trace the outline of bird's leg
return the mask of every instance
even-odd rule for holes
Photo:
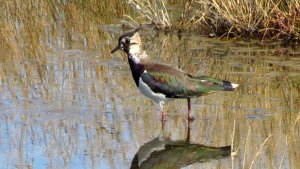
[[[161,129],[164,129],[165,127],[166,120],[165,115],[166,114],[162,114],[161,125]]]
[[[190,123],[191,120],[191,123],[194,119],[193,115],[192,117],[191,108],[191,103],[190,98],[187,98],[188,106],[188,118],[187,118]]]
[[[165,103],[161,102],[159,103],[162,116],[162,118],[161,116],[162,126],[164,126],[166,119],[166,113],[164,111],[164,104]]]
[[[189,143],[190,141],[190,133],[192,121],[188,120],[188,128],[186,142]]]

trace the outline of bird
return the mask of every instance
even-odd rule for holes
[[[224,80],[220,80],[210,77],[202,75],[203,76],[195,76],[185,72],[184,71],[166,64],[155,63],[148,57],[147,52],[143,50],[141,38],[139,34],[140,28],[138,28],[132,31],[127,32],[119,36],[117,46],[110,52],[112,54],[119,50],[120,50],[126,53],[132,76],[135,83],[142,94],[151,99],[159,105],[161,113],[161,120],[166,122],[166,114],[164,110],[164,105],[168,102],[177,99],[187,99],[188,109],[188,114],[187,118],[190,122],[194,120],[191,110],[191,98],[194,98],[206,95],[219,91],[233,91],[240,85]]]

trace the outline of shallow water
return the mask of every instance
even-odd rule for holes
[[[300,113],[299,109],[300,95],[300,52],[299,47],[295,50],[283,47],[277,42],[245,42],[230,40],[211,39],[196,35],[183,34],[181,38],[176,35],[166,35],[145,28],[141,33],[144,48],[154,61],[169,64],[196,75],[206,75],[239,83],[240,87],[235,92],[220,92],[196,99],[192,99],[192,109],[195,119],[189,130],[186,118],[187,112],[187,100],[179,100],[169,103],[166,108],[167,114],[166,126],[162,129],[159,109],[154,103],[140,94],[133,81],[125,55],[120,52],[111,55],[110,50],[117,45],[117,37],[125,31],[114,25],[97,25],[93,33],[98,32],[100,36],[92,38],[86,33],[62,30],[56,39],[46,30],[45,35],[46,48],[41,48],[41,52],[25,51],[18,44],[13,50],[4,46],[0,48],[0,168],[118,168],[130,168],[137,154],[146,154],[144,150],[160,145],[162,150],[165,146],[176,152],[179,145],[179,155],[191,158],[181,161],[172,150],[165,154],[156,149],[156,155],[150,156],[159,162],[152,164],[171,164],[165,162],[169,160],[181,167],[190,169],[199,168],[300,168],[300,129],[299,124]],[[235,156],[229,157],[227,149],[223,155],[210,153],[212,146],[215,153],[222,153],[223,146],[232,146]],[[198,159],[189,149],[201,145]],[[202,154],[211,155],[203,158]]]
[[[0,160],[1,168],[130,168],[132,160],[140,147],[158,137],[173,140],[185,140],[188,130],[186,118],[187,105],[185,100],[170,102],[167,106],[167,120],[165,128],[161,130],[160,113],[158,107],[151,101],[140,94],[132,79],[125,55],[119,52],[111,56],[110,51],[117,43],[117,38],[122,31],[104,31],[103,33],[113,38],[103,39],[103,46],[97,50],[86,50],[84,44],[76,46],[69,44],[69,48],[58,48],[45,52],[40,61],[33,58],[14,59],[18,56],[11,56],[2,50],[1,55],[0,92],[0,108],[1,112],[0,119]],[[276,44],[261,44],[254,42],[249,43],[232,41],[223,41],[196,36],[184,36],[180,39],[174,35],[157,34],[149,30],[145,30],[141,33],[144,44],[144,48],[156,62],[163,62],[174,66],[197,75],[203,74],[242,84],[235,92],[221,92],[192,100],[193,113],[196,119],[191,126],[190,143],[216,147],[232,145],[234,150],[238,150],[237,155],[232,158],[226,157],[220,159],[199,161],[185,168],[249,168],[254,159],[253,168],[300,168],[299,140],[300,138],[299,121],[299,90],[300,50],[285,49]],[[270,136],[260,153],[255,157],[263,143]],[[234,132],[233,143],[231,138]]]

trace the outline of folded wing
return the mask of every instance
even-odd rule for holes
[[[170,98],[184,98],[197,97],[218,91],[230,91],[234,89],[230,82],[216,79],[210,77],[204,76],[194,77],[178,69],[176,69],[167,65],[157,64],[148,64],[146,68],[144,69],[148,70],[141,75],[142,80],[156,93],[161,93],[165,95]]]

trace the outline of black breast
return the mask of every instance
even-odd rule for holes
[[[131,70],[133,78],[138,88],[139,84],[139,79],[141,75],[144,71],[145,69],[145,65],[138,63],[137,63],[133,60],[132,60],[130,56],[128,56],[128,60]],[[129,55],[131,55],[130,53]]]

